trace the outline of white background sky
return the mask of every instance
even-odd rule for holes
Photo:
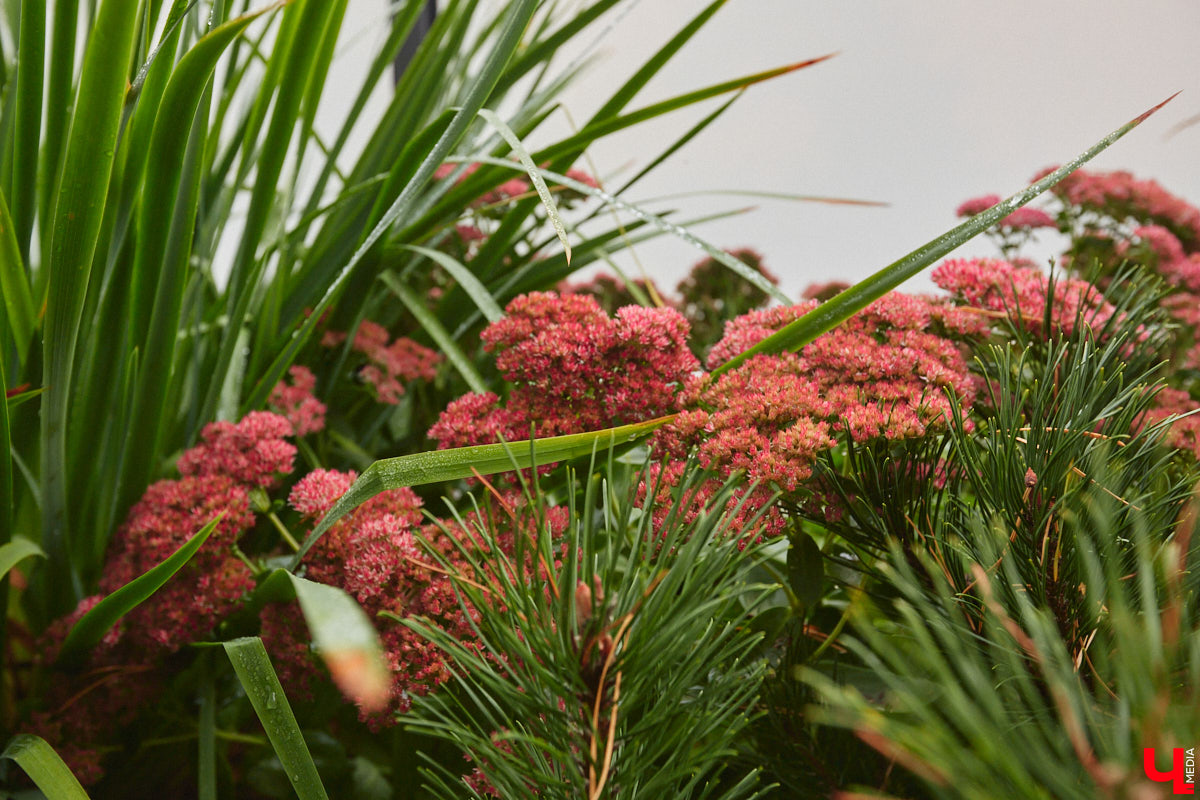
[[[963,199],[989,193],[1008,194],[1024,186],[1038,169],[1070,159],[1113,129],[1180,89],[1176,100],[1093,162],[1096,169],[1129,169],[1194,202],[1200,202],[1200,124],[1168,136],[1173,127],[1200,113],[1200,1],[1009,0],[1003,3],[938,0],[905,3],[894,0],[731,0],[630,106],[635,108],[699,87],[832,52],[839,54],[825,63],[753,87],[717,122],[632,191],[630,200],[688,191],[734,189],[870,199],[890,203],[887,208],[861,208],[718,196],[672,201],[684,218],[755,203],[753,213],[705,225],[696,232],[719,247],[755,246],[792,296],[812,281],[862,278],[954,225],[954,209]],[[706,0],[643,0],[618,22],[598,48],[605,59],[564,96],[563,102],[579,124],[664,41],[707,5]],[[710,102],[596,144],[589,153],[601,176],[626,176],[644,165],[720,101]],[[637,248],[647,273],[669,288],[700,254],[682,242],[662,240]],[[383,0],[352,0],[347,33],[369,35],[387,6]],[[963,254],[994,255],[988,243],[978,239],[964,247]]]

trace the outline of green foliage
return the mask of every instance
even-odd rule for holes
[[[576,797],[744,797],[754,792],[755,774],[717,780],[749,720],[748,709],[762,676],[762,665],[752,656],[761,634],[746,624],[768,587],[748,582],[748,568],[759,556],[759,546],[737,540],[720,510],[729,496],[723,493],[691,522],[683,515],[696,484],[689,478],[680,487],[680,503],[660,527],[596,474],[578,503],[570,501],[564,531],[552,522],[538,492],[510,556],[485,522],[463,523],[479,541],[469,550],[471,573],[454,575],[454,585],[466,608],[475,609],[480,648],[469,647],[446,632],[414,619],[405,622],[447,652],[454,677],[452,689],[419,700],[410,727],[457,743],[478,769],[470,793],[514,798],[553,794]],[[455,773],[442,769],[428,773],[439,796],[462,795],[465,789]]]

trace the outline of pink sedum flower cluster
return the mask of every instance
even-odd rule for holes
[[[351,594],[378,625],[392,679],[391,696],[385,709],[371,713],[360,710],[360,716],[373,727],[394,723],[396,713],[408,710],[413,695],[427,692],[450,677],[439,651],[411,630],[380,614],[384,612],[401,617],[420,614],[467,640],[474,638],[470,624],[464,616],[446,574],[420,546],[418,537],[426,541],[453,565],[463,560],[456,546],[435,525],[422,525],[421,500],[408,488],[383,491],[340,520],[312,547],[305,559],[308,579],[339,587]],[[271,604],[261,610],[262,636],[289,692],[309,698],[321,670],[308,645],[309,633],[295,604]],[[317,469],[295,484],[289,496],[289,503],[309,521],[318,522],[354,481],[354,473]]]
[[[506,406],[493,394],[469,394],[451,403],[428,433],[442,448],[523,439],[529,435],[531,422],[540,436],[580,432],[644,420],[670,413],[675,408],[674,397],[680,385],[699,364],[686,346],[688,323],[676,310],[626,306],[612,319],[590,295],[539,292],[517,297],[508,305],[506,317],[489,326],[482,334],[485,350],[496,354],[497,366],[512,388]]]
[[[210,635],[218,623],[235,610],[255,584],[249,567],[233,553],[233,546],[255,523],[250,493],[275,485],[280,475],[292,472],[295,448],[282,437],[292,435],[292,425],[284,417],[268,412],[252,412],[237,423],[219,422],[204,427],[200,444],[184,452],[177,463],[182,477],[151,484],[112,539],[99,586],[101,594],[84,599],[72,613],[48,627],[42,642],[43,660],[52,664],[71,625],[98,602],[166,559],[208,523],[222,515],[209,538],[188,563],[162,588],[124,617],[91,653],[87,666],[97,677],[85,693],[65,701],[54,691],[48,697],[51,709],[34,715],[32,727],[57,745],[69,741],[68,755],[90,782],[101,778],[100,759],[90,744],[103,741],[111,730],[132,721],[155,698],[162,685],[161,664],[186,645]],[[71,691],[69,682],[61,683],[63,693]]]
[[[932,278],[936,284],[970,306],[1005,315],[1025,329],[1047,335],[1057,332],[1071,336],[1078,321],[1095,330],[1101,330],[1117,312],[1095,285],[1086,281],[1070,278],[1061,278],[1055,281],[1051,297],[1049,276],[1034,267],[1017,266],[999,259],[952,259],[944,262],[933,271]],[[1048,303],[1050,307],[1052,331],[1042,331]]]
[[[418,379],[432,380],[436,375],[436,367],[442,360],[442,356],[406,337],[401,337],[390,341],[390,335],[384,327],[370,320],[362,320],[351,345],[353,350],[366,356],[368,363],[360,369],[359,376],[372,387],[378,402],[394,405],[398,403],[405,392],[403,383]],[[322,344],[327,347],[339,346],[345,339],[345,333],[330,331],[323,336]]]
[[[211,423],[202,430],[202,442],[181,454],[176,467],[183,476],[226,476],[244,485],[270,488],[276,485],[280,476],[292,471],[296,448],[283,438],[293,435],[293,427],[287,418],[271,412],[257,411],[248,414],[237,423],[222,421]]]
[[[1163,226],[1191,247],[1200,244],[1200,210],[1164,189],[1156,180],[1138,180],[1128,171],[1100,172],[1077,170],[1057,184],[1051,191],[1066,202],[1090,211],[1098,211],[1119,221],[1129,217]],[[1035,176],[1035,180],[1054,170],[1051,166]]]
[[[323,430],[325,425],[326,406],[313,395],[316,384],[316,378],[308,367],[294,366],[289,369],[290,385],[287,380],[281,380],[273,388],[268,401],[270,408],[283,416],[292,424],[294,436],[298,437]]]
[[[971,405],[976,390],[960,343],[950,338],[982,334],[979,317],[926,298],[892,292],[834,330],[817,338],[800,352],[756,356],[716,379],[695,378],[681,399],[685,410],[656,433],[651,443],[655,452],[680,461],[694,450],[701,465],[723,479],[737,471],[761,485],[743,512],[760,508],[774,488],[794,496],[805,491],[815,460],[845,436],[857,442],[917,438],[946,425],[950,412],[949,392],[964,406]],[[798,305],[756,311],[733,320],[709,356],[709,366],[715,368],[816,307],[815,300]],[[779,533],[783,519],[773,510],[765,519],[765,534]]]

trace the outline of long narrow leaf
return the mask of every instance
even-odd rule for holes
[[[625,444],[641,438],[674,418],[670,416],[600,431],[564,435],[517,442],[481,445],[420,453],[375,461],[334,505],[306,540],[293,561],[293,570],[308,550],[334,523],[362,503],[386,490],[421,485],[538,466],[578,457]]]
[[[67,427],[72,389],[73,367],[82,311],[105,206],[137,24],[137,0],[105,0],[100,4],[86,49],[53,215],[49,252],[44,256],[52,263],[43,337],[45,397],[41,415],[43,516],[43,543],[50,558],[50,581],[64,588],[57,595],[62,606],[52,610],[59,611],[82,596],[82,585],[67,542]]]
[[[300,800],[329,800],[326,792],[286,696],[272,665],[261,639],[257,637],[247,637],[223,643],[224,648],[247,695],[274,749]]]
[[[757,354],[799,350],[818,336],[836,326],[942,257],[1054,185],[1115,142],[1171,100],[1173,95],[1114,131],[1083,153],[1033,184],[978,214],[851,287],[719,367],[713,374],[718,375],[737,366]]]
[[[33,299],[29,279],[16,237],[16,230],[3,192],[0,192],[0,291],[3,295],[4,317],[16,346],[18,358],[23,361],[26,357],[35,324]],[[0,341],[3,341],[4,327],[0,325]]]
[[[498,131],[517,156],[524,167],[547,213],[548,218],[564,248],[565,256],[569,265],[571,257],[571,248],[557,206],[528,150],[508,125],[503,122],[496,113],[488,109],[481,109],[479,113],[486,120]]]
[[[0,755],[0,759],[11,759],[21,767],[34,783],[49,800],[88,800],[88,794],[55,750],[42,738],[29,734],[19,734],[9,741],[4,751]]]
[[[37,185],[38,154],[41,135],[45,48],[46,44],[46,3],[42,0],[22,0],[21,7],[16,94],[16,112],[13,135],[13,177],[10,196],[18,203],[13,209],[14,232],[22,257],[28,258],[34,217],[37,206]]]
[[[440,321],[411,291],[392,275],[385,273],[380,278],[401,301],[464,379],[473,392],[485,393],[489,390],[485,382],[472,363],[453,340]]]
[[[151,596],[184,566],[206,541],[223,516],[223,511],[182,545],[169,557],[137,578],[108,595],[76,622],[66,637],[59,655],[59,662],[69,666],[76,663],[123,617]]]
[[[446,253],[417,245],[406,245],[405,249],[424,255],[443,267],[474,302],[478,309],[489,322],[496,322],[504,316],[504,312],[488,290],[469,269]]]
[[[148,163],[154,166],[154,179],[145,182],[139,216],[135,282],[156,285],[144,349],[142,377],[127,438],[125,500],[137,494],[150,480],[159,455],[161,426],[171,383],[183,294],[200,187],[200,174],[193,174],[188,186],[181,185],[190,152],[194,164],[203,154],[195,145],[195,135],[206,127],[207,109],[199,108],[210,78],[225,49],[259,16],[281,6],[276,3],[225,23],[197,42],[176,65],[162,98],[149,146]]]

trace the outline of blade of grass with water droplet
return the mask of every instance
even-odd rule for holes
[[[246,637],[222,643],[239,680],[300,800],[328,800],[328,796],[291,708],[261,639],[257,637]]]
[[[479,114],[495,128],[517,156],[530,179],[546,211],[551,224],[563,246],[566,260],[570,264],[571,248],[557,206],[529,152],[508,125],[489,109],[480,109]]]
[[[945,255],[1059,182],[1119,139],[1172,99],[1166,100],[1112,132],[1083,153],[1031,185],[978,214],[851,287],[714,370],[714,377],[734,368],[757,354],[799,350],[818,336],[840,324],[874,301],[931,265],[937,259]]]
[[[0,759],[10,759],[20,766],[43,794],[51,800],[88,800],[88,794],[55,750],[43,738],[29,734],[20,734],[10,739],[5,749],[0,755]]]
[[[308,550],[334,523],[362,503],[386,490],[461,479],[477,474],[486,475],[543,465],[587,455],[638,440],[675,417],[671,416],[604,430],[513,442],[431,451],[377,461],[364,471],[345,494],[337,501],[306,540],[291,565],[292,570]]]
[[[620,199],[598,189],[564,175],[538,168],[542,175],[581,193],[598,198],[611,206],[624,210],[663,232],[671,234],[702,251],[756,287],[785,304],[790,304],[791,300],[763,275],[729,254],[694,235],[687,229],[650,212],[639,206]],[[513,167],[517,165],[496,158],[479,156],[474,159],[486,163]]]

